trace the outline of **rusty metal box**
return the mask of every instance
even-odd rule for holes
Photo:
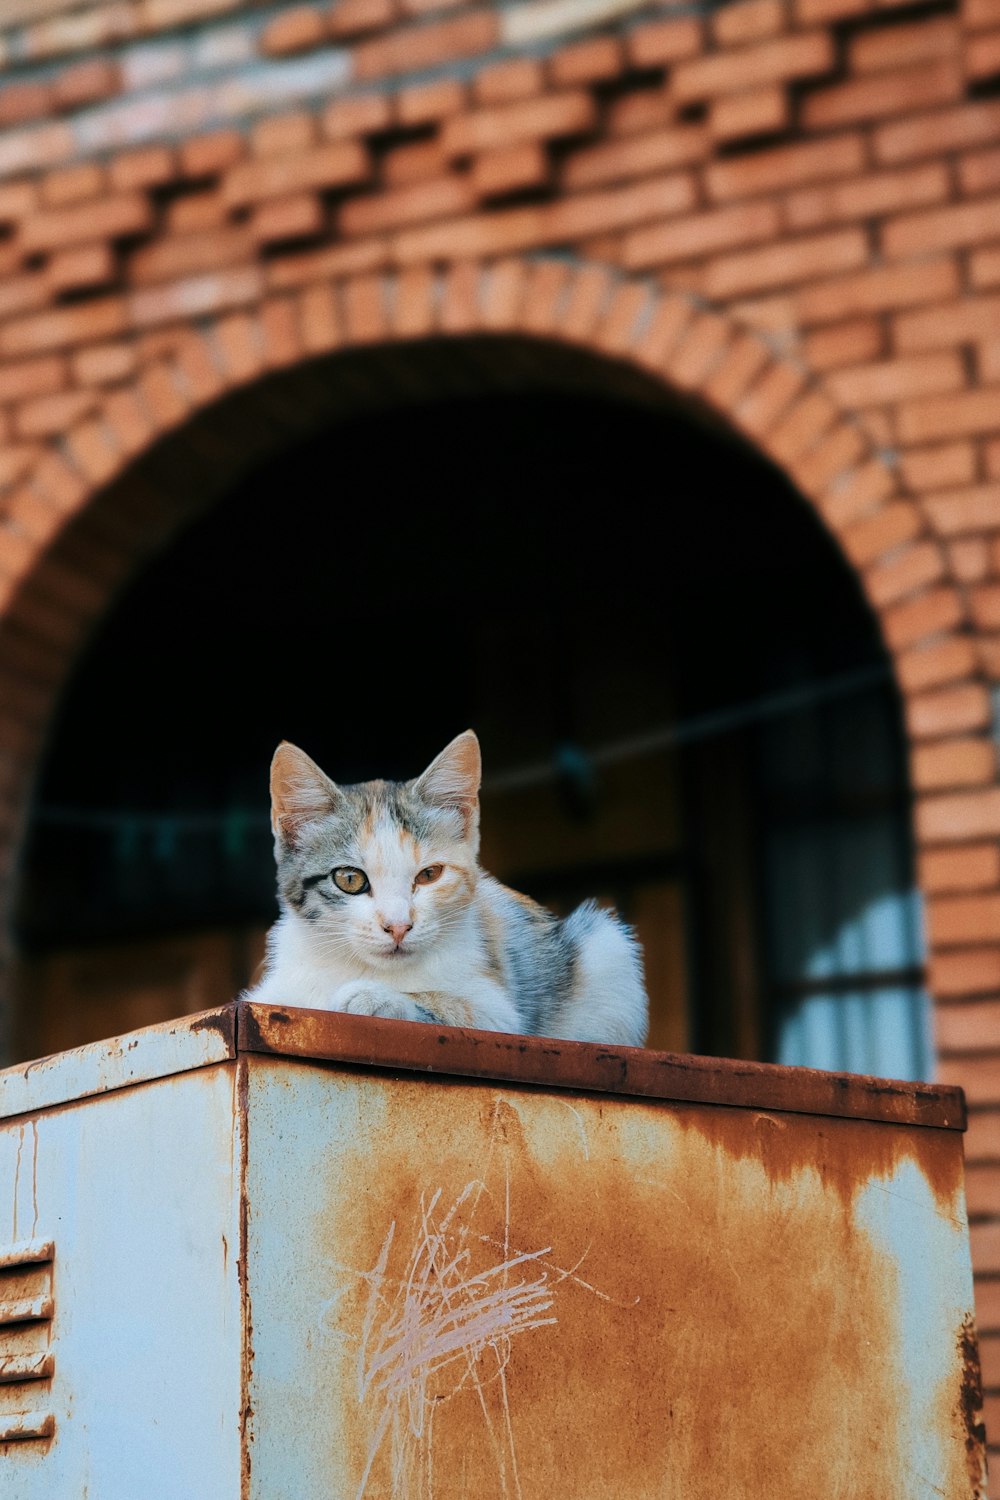
[[[956,1089],[239,1004],[0,1073],[0,1496],[21,1500],[492,1500],[719,1500],[972,1500],[985,1492],[962,1160],[963,1099]]]

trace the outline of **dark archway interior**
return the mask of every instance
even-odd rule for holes
[[[629,771],[629,752],[607,771],[587,758],[593,751],[862,669],[887,670],[876,627],[852,574],[818,520],[775,470],[735,440],[685,415],[587,395],[543,394],[428,402],[342,422],[270,461],[178,537],[121,593],[93,638],[62,699],[37,791],[18,908],[18,938],[28,953],[227,924],[266,924],[274,914],[265,786],[269,756],[280,737],[296,740],[340,780],[413,774],[459,729],[476,726],[493,782],[533,766],[561,768],[520,806],[547,848],[526,858],[525,843],[486,838],[504,869],[543,899],[591,882],[617,890],[627,865],[685,872],[696,888],[731,843],[743,852],[746,922],[756,930],[754,828],[763,793],[748,787],[755,729],[738,716],[725,732],[703,725],[682,753],[666,754],[676,793],[666,813],[652,794],[641,839],[587,838],[585,828]],[[688,1041],[706,1050],[767,1051],[766,1038],[742,1039],[723,994],[734,978],[718,969],[717,895],[686,910],[694,1014]],[[891,797],[906,798],[889,678],[875,686],[893,740]],[[501,830],[515,788],[496,787],[483,815]],[[560,827],[576,857],[559,857]]]

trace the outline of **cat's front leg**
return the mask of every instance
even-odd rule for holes
[[[341,985],[334,993],[330,1008],[345,1013],[417,1021],[428,1021],[434,1018],[410,997],[382,982],[370,980],[354,980]]]

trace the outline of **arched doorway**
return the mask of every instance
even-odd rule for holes
[[[225,1000],[250,977],[272,909],[265,784],[267,760],[278,737],[297,739],[338,778],[412,773],[466,723],[480,729],[487,760],[484,862],[498,874],[557,907],[591,893],[615,899],[639,928],[647,950],[655,1045],[920,1075],[928,1062],[898,706],[878,629],[851,570],[814,513],[776,469],[740,439],[664,388],[624,386],[606,361],[545,362],[532,347],[508,348],[489,380],[465,379],[475,346],[425,344],[415,358],[422,377],[414,395],[320,424],[247,472],[136,573],[102,622],[63,695],[35,798],[19,896],[21,1056]],[[350,383],[350,368],[331,362],[329,380]]]

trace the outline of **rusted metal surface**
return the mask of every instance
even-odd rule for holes
[[[0,1494],[24,1499],[179,1500],[549,1500],[552,1495],[638,1500],[983,1500],[983,1440],[962,1172],[961,1094],[950,1090],[262,1007],[232,1006],[148,1042],[145,1032],[105,1050],[49,1069],[46,1088],[59,1102],[0,1121]],[[162,1076],[132,1077],[134,1054]],[[83,1096],[64,1096],[75,1075]]]
[[[416,1500],[567,1495],[685,1500],[844,1497],[853,1500],[972,1500],[982,1494],[982,1446],[968,1417],[975,1397],[961,1343],[973,1300],[963,1199],[961,1137],[951,1130],[692,1104],[664,1104],[332,1069],[260,1055],[249,1071],[248,1260],[253,1319],[251,1500]]]
[[[0,1071],[0,1119],[36,1111],[57,1104],[107,1092],[226,1060],[235,1055],[235,1008],[233,1004],[49,1056]]]
[[[966,1116],[963,1093],[959,1088],[622,1047],[612,1047],[291,1008],[282,1009],[246,1003],[239,1005],[238,1042],[239,1050],[345,1062],[353,1064],[669,1100],[710,1103],[965,1130]]]

